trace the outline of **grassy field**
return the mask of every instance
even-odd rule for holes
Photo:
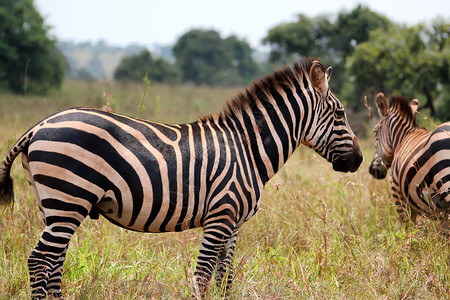
[[[305,147],[300,147],[282,170],[267,184],[259,213],[241,228],[237,243],[235,259],[235,280],[229,295],[230,299],[450,299],[450,242],[436,230],[437,223],[426,219],[420,219],[418,224],[407,230],[398,222],[391,198],[387,180],[379,181],[372,179],[367,170],[373,153],[371,140],[360,140],[365,160],[359,171],[353,174],[334,173],[330,164]],[[71,240],[64,269],[62,285],[65,299],[177,299],[191,298],[192,293],[192,277],[201,237],[201,230],[192,230],[180,233],[146,234],[127,231],[113,225],[104,219],[92,220],[87,218]],[[148,94],[141,103],[144,86],[137,84],[126,84],[67,82],[61,92],[46,97],[0,94],[0,141],[1,159],[12,144],[27,128],[49,114],[61,109],[73,106],[100,106],[108,101],[117,112],[170,123],[192,121],[202,114],[219,111],[226,100],[236,93],[235,89],[182,86],[152,85],[147,90]],[[16,202],[12,208],[0,208],[0,299],[26,299],[30,297],[27,266],[27,257],[37,243],[43,225],[38,216],[38,208],[18,160],[11,171],[15,181]],[[207,295],[207,299],[222,299],[222,294],[211,285]]]

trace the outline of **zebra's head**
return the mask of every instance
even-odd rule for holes
[[[302,143],[314,150],[332,164],[335,171],[346,172],[355,172],[359,167],[363,159],[357,139],[348,123],[344,107],[340,101],[331,93],[328,84],[332,71],[330,66],[326,71],[319,61],[314,61],[309,71],[309,77],[314,90],[313,116],[312,126]]]
[[[391,96],[388,102],[383,93],[378,93],[375,100],[376,105],[381,118],[377,125],[374,127],[375,139],[375,153],[371,164],[369,167],[369,173],[377,179],[381,179],[385,178],[393,160],[395,147],[394,141],[397,140],[393,135],[392,128],[396,127],[399,134],[405,133],[409,127],[416,128],[416,123],[414,115],[418,107],[418,100],[416,99],[409,101],[405,98],[400,96]]]

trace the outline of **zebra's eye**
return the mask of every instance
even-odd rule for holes
[[[345,110],[341,109],[339,109],[335,111],[335,116],[337,119],[341,119],[345,117]]]

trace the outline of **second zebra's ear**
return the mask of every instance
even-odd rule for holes
[[[419,103],[418,99],[414,99],[410,101],[410,105],[413,115],[415,114],[418,108],[419,104]]]
[[[316,60],[312,63],[309,73],[309,76],[312,84],[315,89],[319,92],[321,96],[325,96],[328,89],[328,80],[331,75],[331,69],[330,69],[325,72],[324,68],[320,62]]]
[[[326,77],[327,81],[329,81],[331,77],[332,73],[332,68],[330,65],[330,68],[329,66],[325,72],[326,73]]]
[[[386,99],[383,93],[382,94],[381,92],[377,94],[375,101],[376,105],[381,116],[385,116],[387,114],[388,108],[388,104]]]

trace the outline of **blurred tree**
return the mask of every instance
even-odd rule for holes
[[[181,36],[173,47],[173,51],[176,61],[182,72],[182,80],[185,82],[192,82],[196,84],[219,85],[231,85],[248,83],[255,75],[257,71],[256,64],[251,56],[252,50],[248,43],[233,36],[223,39],[217,31],[213,30],[209,30],[193,29]]]
[[[370,31],[376,29],[386,31],[390,27],[391,23],[388,18],[370,10],[369,8],[358,4],[356,8],[349,12],[342,11],[338,15],[337,21],[334,24],[334,28],[330,36],[329,47],[335,50],[337,56],[344,59],[353,53],[357,45],[368,40]]]
[[[434,48],[433,53],[441,56],[442,60],[442,64],[438,68],[438,81],[441,82],[437,84],[436,90],[440,93],[440,97],[435,98],[436,108],[436,117],[443,121],[447,121],[450,120],[450,46],[449,42],[450,32],[450,19],[445,19],[437,16],[432,22],[430,27],[425,29],[426,33],[425,37],[429,39],[430,48]]]
[[[0,88],[9,89],[16,93],[35,92],[43,93],[52,88],[59,88],[63,82],[65,70],[65,62],[64,57],[56,45],[56,41],[48,36],[49,27],[44,24],[44,20],[35,7],[33,0],[0,0]]]
[[[425,98],[421,103],[421,107],[429,109],[432,116],[436,115],[433,101],[449,97],[445,94],[449,87],[450,67],[450,46],[447,41],[450,33],[450,23],[438,18],[431,27],[421,24],[413,27],[393,26],[386,32],[377,29],[371,32],[369,40],[359,45],[348,60],[347,70],[352,76],[346,87],[345,92],[348,96],[352,95],[356,99],[362,99],[364,95],[372,97],[378,92],[402,94],[410,98]],[[352,102],[353,107],[359,106],[359,102]]]
[[[182,71],[182,79],[186,82],[190,81],[196,84],[213,84],[216,71],[219,70],[224,70],[227,64],[231,62],[230,54],[222,47],[220,47],[221,39],[220,34],[213,30],[203,30],[195,29],[186,33],[179,38],[173,48],[173,52],[176,59],[177,64]]]
[[[256,63],[252,56],[252,50],[249,44],[246,42],[238,39],[236,36],[232,35],[224,40],[225,48],[232,53],[232,66],[237,72],[239,76],[237,82],[229,82],[232,84],[246,84],[254,78],[257,73],[258,68]]]
[[[321,57],[326,56],[329,48],[328,44],[333,32],[333,26],[329,20],[329,16],[319,16],[315,18],[311,18],[303,14],[299,14],[296,22],[280,24],[270,29],[267,35],[263,40],[263,44],[269,44],[271,48],[269,57],[270,61],[280,61],[285,62],[297,56],[308,56]]]
[[[127,56],[123,57],[114,73],[114,79],[119,80],[123,80],[142,81],[146,73],[150,80],[153,80],[159,82],[165,82],[174,83],[179,80],[179,71],[172,65],[163,59],[161,58],[153,58],[151,54],[148,50],[143,50],[142,52],[136,55]]]
[[[297,15],[298,20],[295,22],[280,24],[269,30],[267,36],[263,39],[263,43],[270,45],[270,61],[281,61],[285,62],[299,56],[308,57],[306,56],[320,57],[323,62],[333,67],[333,73],[338,74],[330,83],[331,87],[336,94],[340,94],[343,84],[347,78],[345,71],[345,62],[347,58],[354,50],[358,44],[368,40],[370,31],[377,28],[381,30],[387,30],[391,22],[385,17],[372,11],[366,7],[359,5],[350,12],[343,11],[338,14],[336,21],[331,21],[335,18],[326,15],[322,15],[312,18],[302,14]]]

